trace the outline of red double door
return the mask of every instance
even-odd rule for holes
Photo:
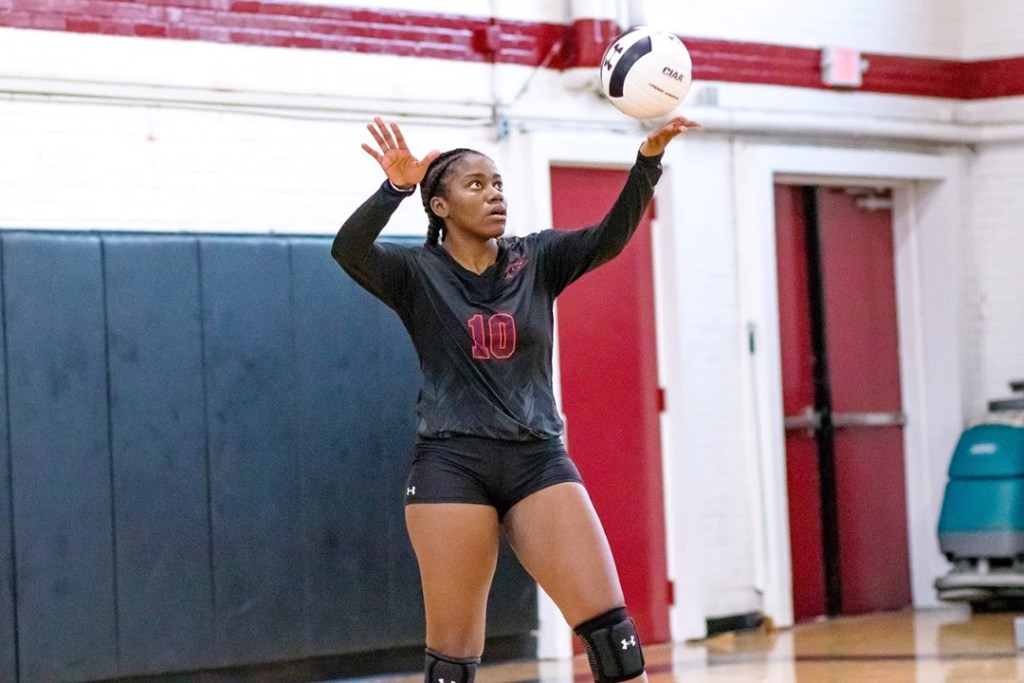
[[[892,213],[882,198],[836,188],[775,186],[777,256],[789,515],[792,555],[794,612],[797,622],[823,615],[854,614],[898,609],[911,605],[895,282]]]
[[[776,216],[784,411],[787,419],[786,450],[795,618],[800,621],[823,615],[852,614],[898,609],[911,605],[892,220],[889,208],[865,205],[862,196],[839,189],[777,185]],[[630,607],[647,642],[669,641],[668,613],[672,598],[667,576],[659,414],[661,404],[656,361],[653,275],[649,213],[623,254],[571,286],[558,300],[558,322],[562,392],[570,451],[585,478],[610,540]],[[553,223],[571,229],[598,222],[617,195],[626,175],[620,171],[552,167]]]
[[[652,207],[622,254],[570,285],[557,301],[557,326],[562,403],[566,417],[568,449],[583,476],[612,547],[627,602],[645,643],[670,641],[668,610],[672,593],[668,584],[659,414],[662,399],[658,384],[651,232]],[[556,167],[551,168],[553,225],[562,229],[575,229],[599,222],[619,194],[627,175],[625,171]]]

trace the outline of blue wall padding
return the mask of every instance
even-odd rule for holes
[[[8,409],[18,601],[18,638],[21,681],[37,681],[97,678],[116,671],[117,627],[115,605],[115,586],[108,401],[101,248],[99,237],[77,235],[13,234],[4,236],[4,315],[6,323]]]
[[[14,586],[14,565],[11,518],[10,514],[11,496],[10,461],[8,443],[7,418],[0,421],[0,681],[15,681],[17,676]],[[3,316],[0,314],[0,387],[6,387],[6,347]],[[6,392],[0,392],[0,414],[8,416]],[[0,241],[0,298],[3,290],[3,245]]]
[[[405,530],[402,497],[415,437],[415,400],[420,377],[415,353],[397,317],[353,283],[331,259],[329,237],[229,236],[8,231],[0,233],[3,306],[0,338],[0,593],[0,681],[24,683],[47,680],[82,681],[283,662],[424,644],[423,606],[416,563]],[[505,547],[492,591],[489,636],[528,636],[536,625],[536,588]]]
[[[190,237],[155,237],[148,239],[115,236],[104,239],[111,415],[111,455],[114,477],[120,655],[125,670],[148,672],[174,670],[200,663],[214,664],[213,605],[207,500],[207,455],[201,305],[198,270],[198,240]]]
[[[302,578],[304,572],[302,508],[304,495],[300,462],[294,453],[300,429],[294,418],[296,405],[294,340],[290,322],[291,291],[288,244],[280,239],[205,239],[200,248],[200,269],[203,286],[207,403],[210,460],[217,644],[228,660],[272,660],[300,655],[304,637]]]
[[[405,337],[393,335],[388,314],[348,277],[339,276],[337,265],[323,257],[323,242],[310,239],[293,241],[291,252],[294,305],[297,394],[303,399],[295,414],[297,426],[304,432],[315,432],[318,438],[302,440],[296,459],[302,462],[307,505],[304,532],[304,557],[315,579],[306,586],[306,601],[310,622],[310,649],[319,653],[335,651],[341,642],[348,651],[360,651],[393,636],[388,625],[388,582],[392,554],[402,556],[396,564],[412,565],[407,539],[389,548],[389,530],[400,521],[393,513],[401,511],[401,489],[394,485],[381,493],[380,482],[399,480],[389,469],[392,461],[406,462],[410,452],[409,436],[415,428],[413,420],[416,374],[395,370],[416,368],[416,359]],[[419,593],[412,604],[399,608],[399,612],[421,605]],[[352,575],[366,577],[360,584],[349,580]]]

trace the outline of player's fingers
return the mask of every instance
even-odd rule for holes
[[[367,129],[375,140],[382,151],[386,152],[389,149],[386,145],[385,141],[373,124],[367,124]]]
[[[382,155],[367,144],[362,142],[361,148],[365,151],[371,156],[379,163],[382,161],[383,157]]]
[[[658,133],[665,135],[667,140],[671,139],[694,128],[699,128],[700,124],[685,117],[677,117],[669,121]]]
[[[679,128],[689,128],[700,127],[699,123],[684,116],[676,116],[666,123],[666,127]]]
[[[395,141],[390,131],[384,122],[380,117],[375,117],[375,122],[379,129],[381,135],[388,146],[388,148],[392,148],[396,147]]]
[[[399,149],[407,149],[407,145],[403,135],[397,123],[393,122],[390,125]]]

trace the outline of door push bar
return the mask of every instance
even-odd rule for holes
[[[834,427],[839,428],[902,426],[906,424],[906,414],[894,410],[893,412],[840,412],[831,414],[831,420]],[[786,431],[797,430],[815,431],[821,428],[822,417],[820,412],[807,407],[802,414],[784,417],[784,427]]]

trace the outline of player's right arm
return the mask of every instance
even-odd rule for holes
[[[396,245],[379,244],[375,241],[402,200],[414,192],[416,186],[422,179],[429,165],[440,153],[435,149],[418,160],[410,151],[399,127],[395,122],[388,125],[379,117],[375,117],[373,123],[366,125],[380,151],[365,143],[362,149],[379,163],[387,178],[378,191],[359,207],[340,228],[332,246],[332,255],[342,268],[366,289],[386,302],[391,303],[389,292],[394,290],[395,279],[404,273],[404,250]]]
[[[387,180],[377,191],[353,212],[340,228],[332,244],[332,257],[354,280],[372,294],[390,305],[394,297],[402,288],[406,271],[404,249],[398,245],[375,241],[403,199],[411,193],[393,188]]]

